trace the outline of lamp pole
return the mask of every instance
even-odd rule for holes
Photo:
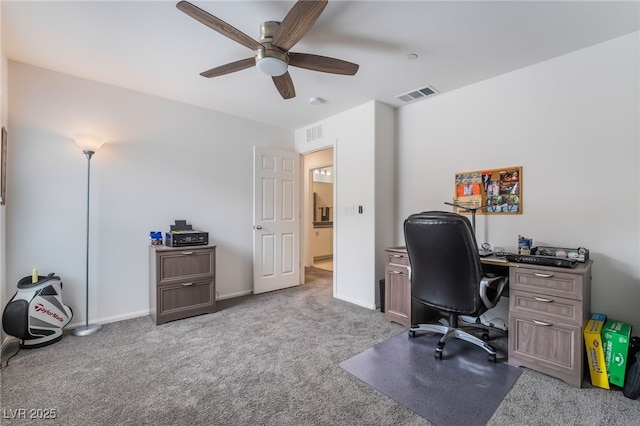
[[[86,275],[85,279],[86,287],[85,297],[86,295],[85,308],[85,325],[77,327],[71,333],[76,336],[84,336],[92,334],[98,331],[102,328],[102,324],[89,324],[89,234],[90,212],[90,162],[92,157],[95,152],[90,150],[82,150],[87,159],[87,188],[86,223],[86,254],[85,267]]]
[[[444,202],[444,204],[456,207],[462,209],[471,213],[472,221],[472,227],[475,237],[476,231],[476,212],[490,206],[486,205],[478,207],[468,207],[459,205],[454,203]],[[488,243],[484,243],[481,248],[478,249],[480,256],[487,256],[493,253],[492,252]]]
[[[472,227],[475,234],[475,221],[476,211],[481,210],[487,207],[489,207],[489,205],[485,205],[480,207],[471,208],[471,207],[462,206],[457,204],[446,202],[444,202],[444,204],[456,207],[462,209],[466,211],[471,212],[472,220]]]

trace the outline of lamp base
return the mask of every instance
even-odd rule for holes
[[[98,331],[102,328],[102,324],[86,324],[88,325],[79,326],[72,330],[72,334],[75,336],[86,336],[94,333]]]

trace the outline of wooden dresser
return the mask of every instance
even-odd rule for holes
[[[149,296],[150,316],[157,325],[170,321],[184,318],[195,315],[215,312],[216,304],[215,275],[215,245],[181,247],[149,246]]]
[[[580,263],[574,268],[549,267],[519,263],[512,263],[483,258],[482,263],[493,272],[504,271],[509,277],[508,363],[533,369],[563,380],[572,386],[581,387],[584,373],[584,350],[583,329],[590,315],[592,261]],[[408,273],[410,265],[405,247],[390,247],[385,250],[386,261],[385,274],[385,319],[410,327],[412,321],[411,304],[411,291]]]

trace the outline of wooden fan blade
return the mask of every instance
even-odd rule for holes
[[[355,75],[359,68],[358,64],[353,63],[333,58],[310,54],[289,52],[289,65],[316,71],[344,75]]]
[[[186,1],[179,1],[176,6],[177,8],[193,18],[230,39],[239,43],[253,50],[260,49],[262,45],[247,35],[243,33],[227,23],[214,16],[192,4]]]
[[[255,58],[251,57],[253,58],[248,58],[237,61],[213,68],[204,72],[200,73],[201,76],[209,78],[215,77],[227,74],[238,71],[255,66]]]
[[[281,76],[277,76],[271,77],[277,89],[281,95],[283,99],[289,99],[295,97],[295,91],[293,83],[289,72],[287,72]]]
[[[304,0],[299,0],[292,8],[280,24],[272,40],[272,45],[276,46],[285,51],[291,49],[310,29],[323,11],[327,4],[327,0],[316,1]]]

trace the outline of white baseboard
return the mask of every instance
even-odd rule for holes
[[[250,295],[252,294],[252,290],[245,290],[247,291],[243,291],[229,294],[225,295],[220,295],[217,300],[224,300],[238,297],[243,296]]]
[[[363,307],[373,310],[376,310],[376,304],[365,303],[359,300],[358,300],[347,298],[336,296],[334,296],[335,298]]]
[[[114,316],[90,320],[90,323],[97,324],[105,324],[136,318],[144,316],[149,315],[149,309],[115,316]],[[65,329],[72,329],[81,326],[85,324],[85,322],[72,322],[65,327]]]
[[[150,314],[148,308],[147,310],[143,310],[120,315],[90,320],[90,323],[99,324],[104,324],[116,322],[145,316]],[[252,290],[248,290],[230,294],[219,296],[217,300],[223,300],[252,294]],[[76,327],[81,326],[85,324],[84,322],[72,322],[65,327],[65,329],[72,329]]]
[[[114,316],[95,319],[91,319],[89,323],[96,324],[106,324],[141,317],[149,315],[149,309]],[[239,292],[220,296],[219,295],[218,300],[223,300],[252,294],[252,290],[247,290]],[[70,330],[85,324],[85,322],[70,322],[65,328],[65,330]],[[7,336],[2,343],[1,347],[3,350],[12,339],[19,340],[11,336]]]

